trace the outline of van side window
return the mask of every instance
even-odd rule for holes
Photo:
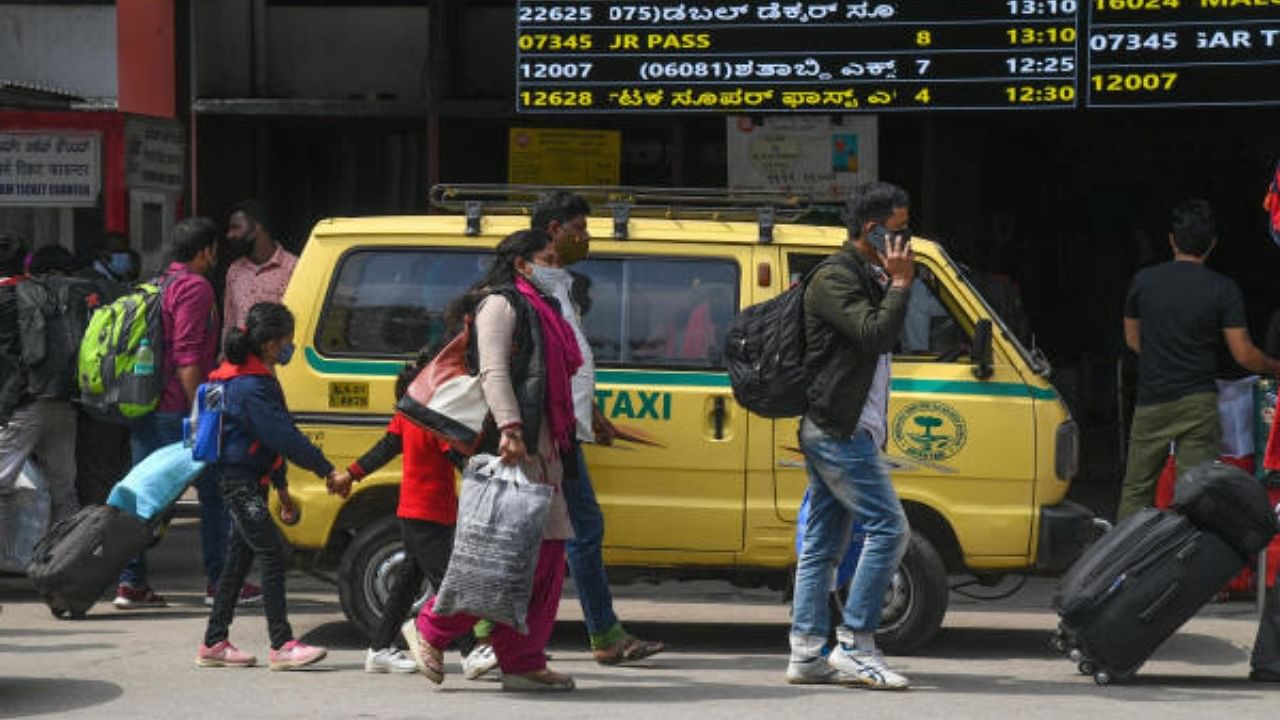
[[[904,361],[933,361],[950,362],[968,359],[969,336],[950,310],[950,298],[941,284],[926,265],[917,262],[904,328],[894,353],[896,359]],[[788,283],[797,282],[827,256],[808,253],[788,253]]]
[[[414,354],[426,344],[440,338],[445,331],[444,314],[448,305],[482,277],[492,261],[491,252],[452,252],[436,250],[382,249],[357,251],[344,256],[334,277],[320,321],[315,344],[321,354],[367,357],[402,357]]]
[[[710,259],[602,258],[595,257],[572,267],[582,323],[598,364],[605,367],[622,365],[664,368],[710,369],[723,367],[723,335],[738,306],[739,268],[734,260]]]
[[[896,355],[897,359],[909,361],[915,360],[943,362],[968,361],[970,339],[968,334],[952,312],[953,303],[946,289],[926,266],[917,263],[905,322]]]

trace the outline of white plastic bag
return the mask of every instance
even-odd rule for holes
[[[25,574],[33,555],[34,547],[49,529],[51,510],[51,497],[42,471],[33,462],[27,461],[11,489],[0,493],[0,571]]]
[[[471,458],[464,472],[452,556],[436,599],[435,612],[445,615],[465,613],[508,625],[522,634],[527,633],[527,612],[544,528],[554,490],[552,486],[530,482],[518,465],[505,465],[495,456],[479,455]]]

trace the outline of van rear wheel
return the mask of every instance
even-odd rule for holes
[[[888,654],[899,655],[910,654],[930,642],[939,631],[948,606],[949,588],[945,565],[937,551],[925,536],[913,532],[906,552],[886,592],[884,609],[876,644]]]
[[[383,620],[393,584],[403,562],[407,561],[397,517],[392,516],[380,518],[359,531],[344,553],[340,563],[338,583],[340,602],[346,617],[371,639]],[[419,609],[428,595],[425,586],[413,605],[413,611]]]

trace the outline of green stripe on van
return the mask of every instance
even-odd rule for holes
[[[304,353],[308,365],[315,371],[328,374],[336,374],[393,377],[397,376],[404,363],[399,361],[335,359],[321,357],[312,347],[306,347]]]
[[[1058,395],[1052,388],[1042,389],[1021,384],[955,380],[937,380],[899,378],[892,380],[892,390],[897,392],[1008,397],[1030,397],[1040,400],[1054,400]],[[731,384],[727,373],[642,370],[620,370],[598,369],[597,382],[610,385],[731,388]],[[340,359],[323,358],[310,346],[304,351],[307,362],[312,369],[322,373],[387,377],[397,376],[403,364],[397,361]]]
[[[976,395],[1004,397],[1030,397],[1040,400],[1052,400],[1057,398],[1057,392],[1051,388],[1045,389],[1033,387],[1018,383],[1002,383],[986,381],[934,380],[903,378],[894,378],[891,383],[893,391],[932,394]]]

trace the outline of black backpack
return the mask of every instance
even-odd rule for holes
[[[820,268],[829,263],[838,263],[852,268],[850,261],[838,252],[814,267],[798,282],[776,297],[745,309],[732,320],[726,333],[724,355],[735,399],[749,411],[768,419],[802,416],[808,408],[807,392],[810,380],[804,366],[806,350],[805,336],[804,297],[809,281]]]
[[[27,279],[16,286],[19,328],[23,363],[27,371],[29,393],[37,398],[52,399],[72,398],[77,394],[76,370],[79,347],[90,317],[95,309],[110,302],[120,290],[113,282],[60,276],[41,276]]]

